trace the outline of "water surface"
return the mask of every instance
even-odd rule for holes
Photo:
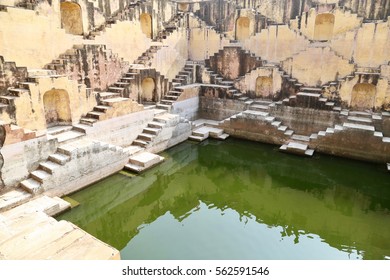
[[[305,158],[279,153],[274,146],[232,139],[223,142],[209,141],[199,144],[187,142],[173,148],[163,154],[166,158],[166,162],[139,176],[133,177],[118,173],[70,196],[82,204],[57,218],[71,221],[98,238],[120,250],[122,259],[390,259],[390,175],[385,170],[384,165],[377,165],[316,154],[314,158]]]

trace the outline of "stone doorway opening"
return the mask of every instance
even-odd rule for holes
[[[62,28],[64,28],[66,32],[67,33],[75,35],[82,35],[83,33],[82,13],[81,8],[77,3],[71,2],[62,2],[60,5],[61,20],[61,24]]]
[[[44,110],[45,114],[46,124],[48,128],[61,125],[71,125],[71,115],[69,95],[68,95],[67,91],[59,89],[55,89],[48,91],[44,94],[43,99]]]

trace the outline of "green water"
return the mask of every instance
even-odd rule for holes
[[[131,177],[118,173],[71,196],[81,205],[57,218],[71,221],[98,238],[120,250],[122,259],[390,259],[390,176],[383,165],[375,165],[316,154],[313,158],[305,158],[279,153],[275,147],[252,142],[230,139],[224,142],[210,141],[199,144],[187,142],[173,148],[162,155],[167,158],[164,163],[139,176]]]

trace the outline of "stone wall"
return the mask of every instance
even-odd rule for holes
[[[4,164],[1,170],[1,177],[3,185],[0,188],[0,192],[4,189],[17,186],[19,182],[28,177],[29,173],[37,168],[40,162],[47,159],[49,155],[55,152],[58,144],[56,139],[50,140],[45,136],[4,146],[1,149],[1,153],[3,157]]]
[[[309,44],[309,41],[298,33],[291,29],[290,29],[288,25],[272,25],[265,29],[264,29],[244,42],[244,48],[255,54],[265,60],[278,63],[307,48]]]
[[[232,99],[222,99],[203,96],[200,97],[199,114],[200,118],[216,120],[222,120],[230,117],[243,111],[247,106],[244,102],[238,102]]]
[[[233,80],[239,77],[244,75],[250,71],[262,65],[262,61],[258,58],[244,51],[241,47],[233,46],[226,46],[221,50],[217,53],[213,55],[210,59],[206,60],[206,64],[211,70],[220,75],[225,79],[229,80]]]

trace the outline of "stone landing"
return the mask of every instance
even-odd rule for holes
[[[147,152],[141,152],[134,155],[129,158],[129,163],[124,166],[125,170],[131,171],[133,172],[140,173],[146,170],[151,168],[156,165],[160,163],[164,160],[164,157],[151,153]]]
[[[210,137],[216,139],[220,140],[224,140],[228,138],[229,136],[228,134],[224,133],[224,130],[217,127],[220,123],[217,121],[202,119],[200,119],[193,122],[192,125],[194,129],[193,128],[192,135],[187,139],[199,142],[201,142],[205,140]]]
[[[293,154],[311,157],[314,153],[314,150],[308,148],[308,145],[302,143],[290,141],[288,144],[282,145],[279,149],[280,151]]]
[[[93,237],[70,222],[64,221],[58,221],[48,215],[55,215],[70,207],[69,203],[57,197],[40,196],[24,204],[7,211],[0,213],[0,259],[5,260],[42,260],[46,259],[69,260],[95,260],[120,259],[119,251]]]

